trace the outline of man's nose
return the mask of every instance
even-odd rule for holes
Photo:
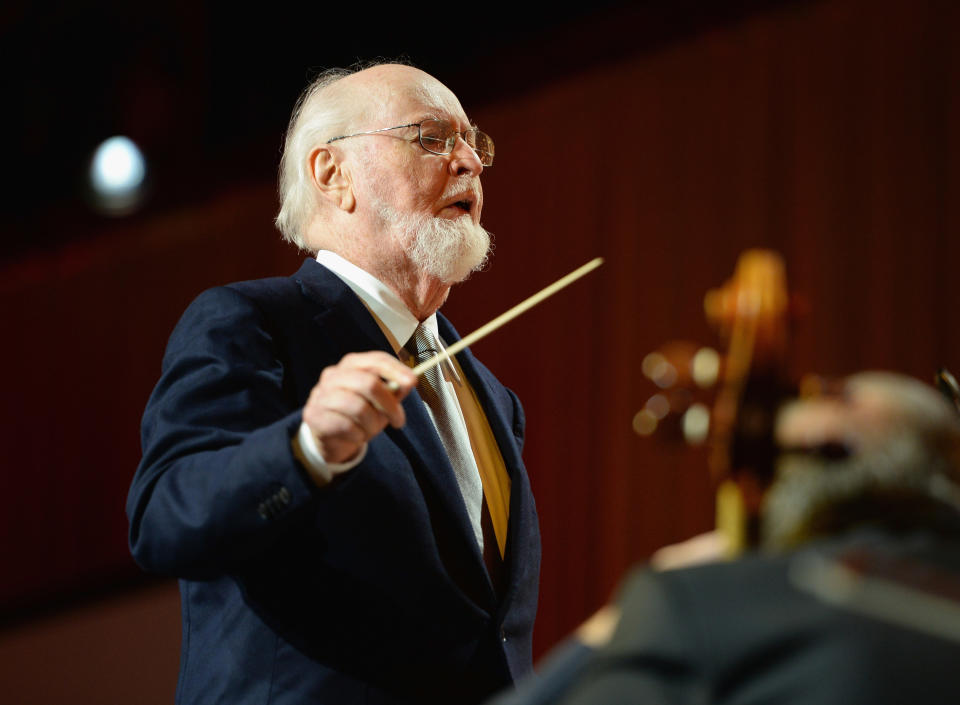
[[[476,151],[463,139],[462,135],[458,135],[453,149],[451,153],[450,168],[452,173],[456,176],[468,175],[476,177],[480,175],[484,168],[482,163]]]

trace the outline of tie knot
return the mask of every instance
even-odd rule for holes
[[[416,329],[404,348],[415,358],[417,365],[435,356],[439,351],[433,337],[422,323]]]

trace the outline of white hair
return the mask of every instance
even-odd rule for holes
[[[286,134],[279,172],[279,194],[281,206],[275,222],[283,237],[303,250],[309,249],[304,236],[305,229],[316,208],[315,194],[307,170],[307,159],[310,152],[317,144],[324,143],[346,124],[348,112],[344,99],[336,95],[322,95],[330,85],[359,70],[336,68],[321,72],[301,94],[295,105]]]
[[[341,79],[372,67],[387,64],[413,65],[404,57],[397,59],[359,62],[348,68],[330,68],[318,74],[304,90],[296,101],[285,136],[279,171],[279,196],[281,204],[275,223],[285,239],[303,250],[311,251],[304,235],[307,226],[317,207],[316,197],[307,168],[307,158],[314,147],[346,132],[350,120],[357,108],[347,93],[326,90]]]

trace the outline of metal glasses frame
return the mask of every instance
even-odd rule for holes
[[[439,151],[426,145],[423,140],[422,125],[427,122],[437,122],[452,127],[447,121],[430,118],[417,123],[412,123],[334,137],[327,140],[327,144],[340,140],[358,136],[370,135],[393,130],[414,127],[418,127],[418,140],[422,148],[431,154],[444,155],[451,154],[456,144],[456,136],[459,135],[470,146],[465,137],[465,133],[473,131],[476,135],[483,134],[492,145],[494,140],[477,128],[472,127],[462,131],[454,131],[446,140],[446,151]],[[481,152],[471,146],[484,166],[491,166],[494,154],[486,152]]]

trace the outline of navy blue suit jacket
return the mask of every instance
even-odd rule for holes
[[[408,422],[403,429],[388,428],[371,441],[364,461],[323,489],[315,488],[292,453],[291,440],[301,422],[301,410],[322,369],[353,351],[392,350],[368,311],[348,287],[314,260],[307,260],[295,275],[233,284],[204,292],[188,308],[169,340],[160,380],[149,401],[142,424],[143,458],[132,483],[127,506],[132,554],[144,569],[181,578],[183,637],[178,703],[473,703],[531,670],[531,639],[537,599],[540,547],[535,507],[520,453],[525,423],[518,399],[466,350],[458,358],[485,411],[512,480],[505,588],[498,597],[485,570],[450,463],[416,391],[403,402]],[[449,322],[439,316],[440,334],[448,343],[459,337]]]

